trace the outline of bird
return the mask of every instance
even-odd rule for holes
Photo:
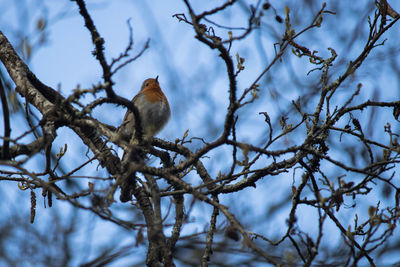
[[[169,120],[171,116],[171,111],[168,100],[162,90],[158,81],[158,76],[155,78],[149,78],[144,81],[138,94],[133,97],[132,101],[138,111],[140,117],[142,133],[145,140],[148,140],[162,130]],[[135,132],[135,117],[132,111],[128,110],[125,115],[122,123],[118,129],[117,134],[130,144],[134,140]]]
[[[168,101],[161,88],[157,78],[149,78],[144,81],[138,94],[133,97],[132,101],[136,108],[139,114],[143,136],[143,141],[149,141],[155,135],[164,128],[171,116],[171,110]],[[122,123],[117,130],[117,138],[126,142],[131,145],[139,143],[135,135],[135,114],[129,110],[126,113]],[[135,185],[136,176],[134,172],[121,181],[120,188],[121,188],[120,199],[121,202],[126,202],[131,200]],[[131,152],[125,151],[122,160],[122,164],[124,165],[129,162],[143,162],[146,158],[146,152],[140,148],[134,148],[129,151]]]

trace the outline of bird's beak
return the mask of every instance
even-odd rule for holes
[[[158,74],[155,79],[158,83],[158,76],[159,78]]]

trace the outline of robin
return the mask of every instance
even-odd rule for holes
[[[155,79],[151,78],[145,80],[142,85],[140,91],[132,100],[136,107],[139,113],[143,134],[145,139],[152,137],[162,130],[168,121],[171,113],[169,104],[167,99],[160,87],[157,76]],[[126,113],[122,123],[118,130],[118,135],[125,140],[130,140],[133,135],[134,137],[135,127],[135,118],[133,113],[129,109]]]
[[[144,81],[140,91],[132,100],[139,113],[144,139],[148,140],[160,131],[161,131],[168,121],[171,113],[169,104],[167,99],[160,87],[157,76],[155,79],[151,78]],[[118,139],[122,139],[129,143],[135,142],[134,136],[135,130],[135,116],[129,109],[126,113],[122,123],[117,132]],[[135,187],[135,174],[133,174],[120,181],[121,192],[120,197],[121,202],[126,202],[132,199],[133,191]],[[142,161],[145,157],[142,150],[133,150],[128,154],[124,153],[123,162],[128,160],[137,161]]]
[[[168,121],[171,115],[171,110],[169,107],[168,101],[160,87],[158,76],[154,79],[148,79],[144,81],[140,90],[140,91],[132,100],[139,114],[144,139],[148,140],[164,128]],[[135,115],[129,109],[126,113],[123,121],[117,132],[118,139],[122,139],[131,144],[137,140],[134,139],[135,129]],[[120,182],[121,191],[120,198],[121,202],[126,202],[132,199],[133,191],[135,187],[135,174],[133,173]],[[145,157],[144,152],[140,150],[132,150],[128,157],[126,152],[122,158],[123,162],[128,160],[137,161],[142,161]]]

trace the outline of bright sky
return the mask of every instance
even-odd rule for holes
[[[215,51],[211,51],[193,37],[193,32],[188,25],[171,16],[177,13],[188,13],[181,1],[140,1],[116,0],[112,1],[87,1],[87,6],[98,30],[105,40],[105,52],[109,62],[123,52],[128,43],[129,31],[126,23],[129,18],[133,28],[134,46],[133,56],[140,51],[148,38],[150,38],[150,48],[135,62],[122,69],[114,78],[117,93],[129,99],[137,93],[144,79],[159,75],[159,81],[170,102],[172,109],[172,119],[166,128],[158,136],[171,141],[181,136],[188,128],[191,136],[206,136],[206,141],[210,141],[221,132],[227,103],[227,95],[226,76],[223,65]],[[12,43],[15,38],[11,34],[16,29],[21,29],[35,35],[36,22],[45,11],[50,19],[46,44],[36,51],[28,65],[41,81],[54,88],[60,88],[63,95],[67,96],[75,87],[89,88],[101,81],[101,68],[91,53],[93,47],[89,32],[83,25],[83,19],[78,13],[76,4],[70,1],[52,0],[43,1],[43,8],[39,0],[15,0],[11,6],[9,0],[0,0],[0,25],[2,30]],[[254,50],[254,43],[257,36],[253,36],[239,45],[233,44],[232,55],[238,54],[246,58],[245,69],[239,80],[239,86],[242,90],[257,77],[265,63]],[[290,187],[282,188],[279,182],[272,184],[266,182],[258,185],[257,190],[248,188],[250,200],[265,199],[264,205],[269,205],[277,198],[290,192]],[[65,164],[70,167],[78,165],[82,160],[75,155],[84,153],[80,142],[71,131],[63,128],[56,143],[61,147],[68,140],[70,154],[65,157]],[[125,111],[123,107],[109,106],[96,109],[94,116],[107,123],[117,126],[121,122]],[[243,139],[250,142],[260,139],[258,132],[264,133],[264,117],[258,116],[249,116],[247,123],[252,127],[240,133]],[[216,19],[232,26],[245,25],[246,17],[240,7],[231,12],[226,12]],[[267,99],[269,91],[263,90],[260,105],[250,110],[256,114],[260,111],[267,111],[272,118],[278,113]],[[16,16],[16,8],[28,4],[36,3],[41,9],[30,8],[24,19]],[[271,59],[274,44],[277,40],[263,39],[262,42],[267,52],[267,59]],[[298,72],[307,72],[311,69],[305,59],[300,60],[292,67]],[[276,88],[280,90],[286,90],[285,98],[289,102],[296,99],[298,92],[293,88]],[[323,42],[340,50],[342,47],[333,42],[328,36],[324,36]],[[239,208],[250,204],[247,199],[238,199],[235,204]],[[384,99],[398,96],[398,92],[392,91],[381,94]],[[101,239],[96,231],[103,231],[105,223],[99,222],[93,235]],[[207,9],[207,4],[196,2],[194,8],[198,11]],[[373,78],[366,78],[365,86],[373,88]],[[214,104],[202,101],[203,97],[210,97],[215,100]],[[220,163],[204,159],[208,167]],[[305,209],[300,221],[309,216],[309,210]],[[203,126],[205,121],[218,126],[210,128]],[[287,79],[291,79],[291,72],[280,74]],[[218,151],[214,154],[219,156],[219,160],[226,151]],[[282,223],[284,216],[276,218],[276,224]],[[393,8],[400,8],[400,2],[394,1]],[[303,227],[313,229],[313,225],[308,226],[305,219]],[[49,210],[41,209],[40,217]],[[199,210],[194,213],[200,217],[203,211]],[[273,81],[272,87],[279,85],[279,81]],[[94,99],[88,96],[84,100],[89,102]],[[383,77],[390,83],[391,77]],[[283,8],[278,10],[283,17]],[[264,195],[266,190],[270,192],[269,196]],[[132,237],[124,241],[132,242]],[[199,145],[191,144],[192,149]],[[266,232],[277,231],[272,228]],[[271,15],[271,24],[275,22]],[[219,64],[215,64],[215,60],[220,60]],[[291,179],[292,172],[286,178]],[[12,133],[17,135],[18,131]]]

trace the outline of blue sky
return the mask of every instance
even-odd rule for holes
[[[129,31],[126,23],[129,18],[133,28],[134,46],[133,56],[140,51],[149,37],[151,41],[149,49],[136,61],[119,71],[114,77],[116,93],[129,99],[137,93],[144,79],[157,76],[172,108],[172,120],[158,136],[172,141],[181,136],[189,129],[189,136],[205,137],[205,141],[212,141],[221,131],[227,104],[227,79],[224,66],[216,51],[212,51],[193,38],[194,34],[191,27],[171,16],[177,13],[187,13],[182,1],[139,1],[115,0],[111,1],[87,1],[88,8],[97,28],[105,41],[105,51],[108,61],[120,54],[128,43]],[[93,47],[89,33],[83,26],[83,20],[78,13],[76,4],[70,1],[16,1],[11,5],[4,0],[0,4],[0,10],[5,10],[0,19],[1,29],[12,42],[17,39],[12,34],[16,28],[29,33],[33,40],[37,40],[36,22],[46,13],[50,19],[45,45],[36,51],[28,62],[29,66],[39,79],[53,88],[59,88],[65,97],[78,85],[82,88],[89,88],[101,81],[101,68],[91,53]],[[293,83],[294,73],[303,79],[304,85],[309,83],[321,74],[316,71],[309,76],[304,75],[313,67],[305,58],[298,59],[289,53],[284,59],[291,67],[283,67],[283,63],[277,63],[262,84],[260,97],[255,106],[240,111],[243,126],[238,133],[242,140],[256,144],[267,133],[264,118],[257,113],[266,110],[274,121],[286,107],[302,93],[304,89]],[[232,56],[238,52],[245,60],[246,69],[239,75],[238,88],[242,90],[251,84],[274,54],[274,46],[285,29],[274,20],[274,14],[266,12],[263,28],[245,40],[232,46]],[[244,207],[252,208],[252,203],[258,201],[263,206],[255,210],[255,220],[260,220],[265,207],[274,204],[275,200],[290,193],[290,184],[293,172],[284,175],[265,179],[257,185],[257,189],[245,189],[246,198],[237,198],[233,204],[230,197],[221,200],[232,204],[233,209],[241,213]],[[307,35],[299,39],[311,48],[320,51],[319,55],[328,56],[327,47],[334,47],[339,54],[339,61],[343,55],[356,55],[363,42],[358,42],[350,49],[345,45],[348,40],[340,40],[341,28],[335,35],[323,26],[319,35]],[[380,100],[389,100],[399,97],[398,80],[389,70],[386,75],[374,76],[374,69],[361,69],[364,99],[370,98],[377,86],[381,86]],[[65,165],[71,168],[78,165],[83,159],[75,156],[86,152],[80,140],[69,130],[65,128],[59,129],[55,147],[63,147],[67,141],[69,151],[63,160]],[[104,122],[117,126],[122,120],[125,110],[113,104],[96,109],[93,115]],[[218,22],[233,26],[244,25],[246,16],[242,8],[236,7],[232,10],[215,17]],[[216,176],[219,170],[218,166],[233,159],[225,157],[230,150],[218,149],[203,160],[212,171],[212,175]],[[93,229],[93,236],[97,239],[107,226],[109,230],[104,242],[114,233],[109,224],[99,221]],[[305,207],[298,222],[307,230],[312,230],[314,226],[308,224],[308,217],[315,212]],[[16,8],[28,3],[31,7],[21,25],[21,18],[16,16]],[[272,224],[283,225],[290,206],[272,220]],[[207,219],[200,217],[204,211],[200,208],[192,214],[199,219],[192,227],[201,227]],[[215,5],[214,3],[196,2],[193,7],[199,11]],[[94,163],[85,175],[106,174],[103,170],[98,171]],[[338,22],[333,15],[327,15],[325,24],[331,26]],[[314,11],[305,9],[291,11],[295,16],[302,12],[309,16]],[[284,96],[275,103],[272,98],[274,90]],[[338,95],[338,101],[349,96],[344,88]],[[270,234],[277,231],[273,227],[258,229]],[[398,32],[398,27],[387,36],[390,42]],[[199,148],[201,142],[187,144],[193,149]],[[265,52],[265,58],[261,57],[260,49],[256,45],[260,43]],[[283,16],[283,7],[276,3],[278,13]],[[40,208],[38,219],[49,211]],[[361,22],[350,17],[347,25]],[[216,28],[217,33],[226,37],[226,31]],[[87,95],[83,102],[89,103],[94,98]],[[399,9],[400,3],[393,1],[392,8]],[[132,242],[134,236],[125,238],[124,242]],[[371,204],[380,197],[375,194],[372,199]],[[14,121],[19,123],[24,120],[21,116]],[[91,220],[94,215],[88,214],[86,220]],[[367,121],[370,113],[363,113]],[[338,235],[330,240],[340,240]],[[19,135],[17,128],[12,134]],[[361,27],[367,27],[365,21]],[[353,217],[349,217],[350,225]]]

